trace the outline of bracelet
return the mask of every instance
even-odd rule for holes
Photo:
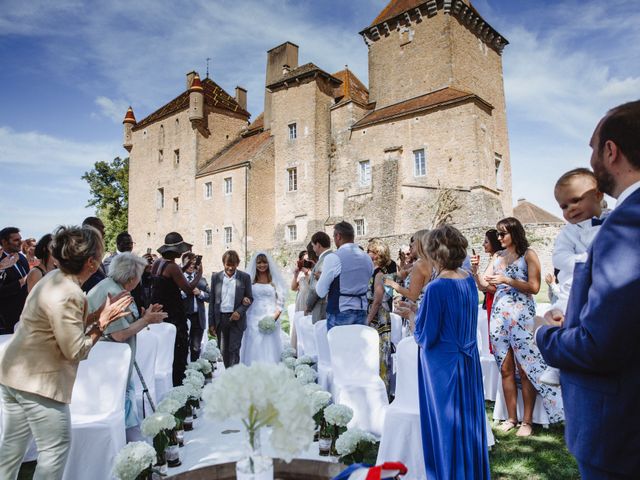
[[[90,334],[93,330],[97,329],[100,333],[104,332],[98,320],[97,320],[88,325],[85,331],[85,335],[86,335]]]

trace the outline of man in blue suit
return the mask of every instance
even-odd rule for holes
[[[640,100],[611,109],[597,126],[590,143],[592,150],[591,165],[597,178],[599,189],[617,199],[617,206],[604,222],[590,249],[586,262],[575,266],[572,288],[565,319],[558,310],[550,312],[545,318],[547,324],[536,331],[536,342],[546,362],[560,369],[566,422],[565,436],[568,448],[577,459],[583,479],[640,479],[640,356],[637,351],[640,337]]]

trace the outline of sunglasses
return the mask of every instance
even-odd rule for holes
[[[497,235],[498,238],[502,238],[506,236],[507,235],[509,235],[509,232],[498,232]]]

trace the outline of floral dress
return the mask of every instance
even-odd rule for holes
[[[523,293],[505,284],[499,284],[495,293],[490,318],[490,334],[493,353],[500,368],[510,348],[513,350],[516,362],[520,365],[535,388],[542,398],[544,407],[551,423],[559,422],[564,420],[563,406],[560,388],[538,382],[540,375],[546,370],[547,366],[534,342],[534,318],[536,314],[536,306],[532,295]],[[528,281],[528,267],[523,255],[505,268],[501,264],[501,256],[497,256],[493,265],[494,274],[501,274],[513,279],[523,281]]]
[[[391,341],[391,322],[390,313],[392,308],[393,292],[389,287],[385,287],[382,301],[371,326],[377,330],[379,338],[380,376],[385,384],[389,398],[393,398],[395,391],[395,375],[393,372],[393,356],[395,353],[395,347]],[[375,270],[370,280],[369,287],[367,294],[369,309],[373,301],[376,275],[381,272],[384,276],[391,275],[387,266]]]

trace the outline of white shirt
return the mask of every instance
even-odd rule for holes
[[[638,181],[626,188],[619,196],[617,200],[616,207],[619,207],[624,201],[625,200],[637,190],[640,189],[640,181]]]
[[[236,273],[230,277],[225,273],[223,273],[223,282],[221,292],[221,300],[220,311],[223,313],[233,313],[235,309],[235,301],[236,279]]]
[[[203,295],[202,291],[198,297],[197,298],[194,294],[193,299],[193,307],[195,312],[199,311],[198,310],[197,299],[198,298],[202,299]],[[194,273],[190,273],[184,272],[184,276],[188,283],[192,283],[191,282],[195,277],[195,271]],[[181,298],[186,299],[187,295],[181,290]]]

